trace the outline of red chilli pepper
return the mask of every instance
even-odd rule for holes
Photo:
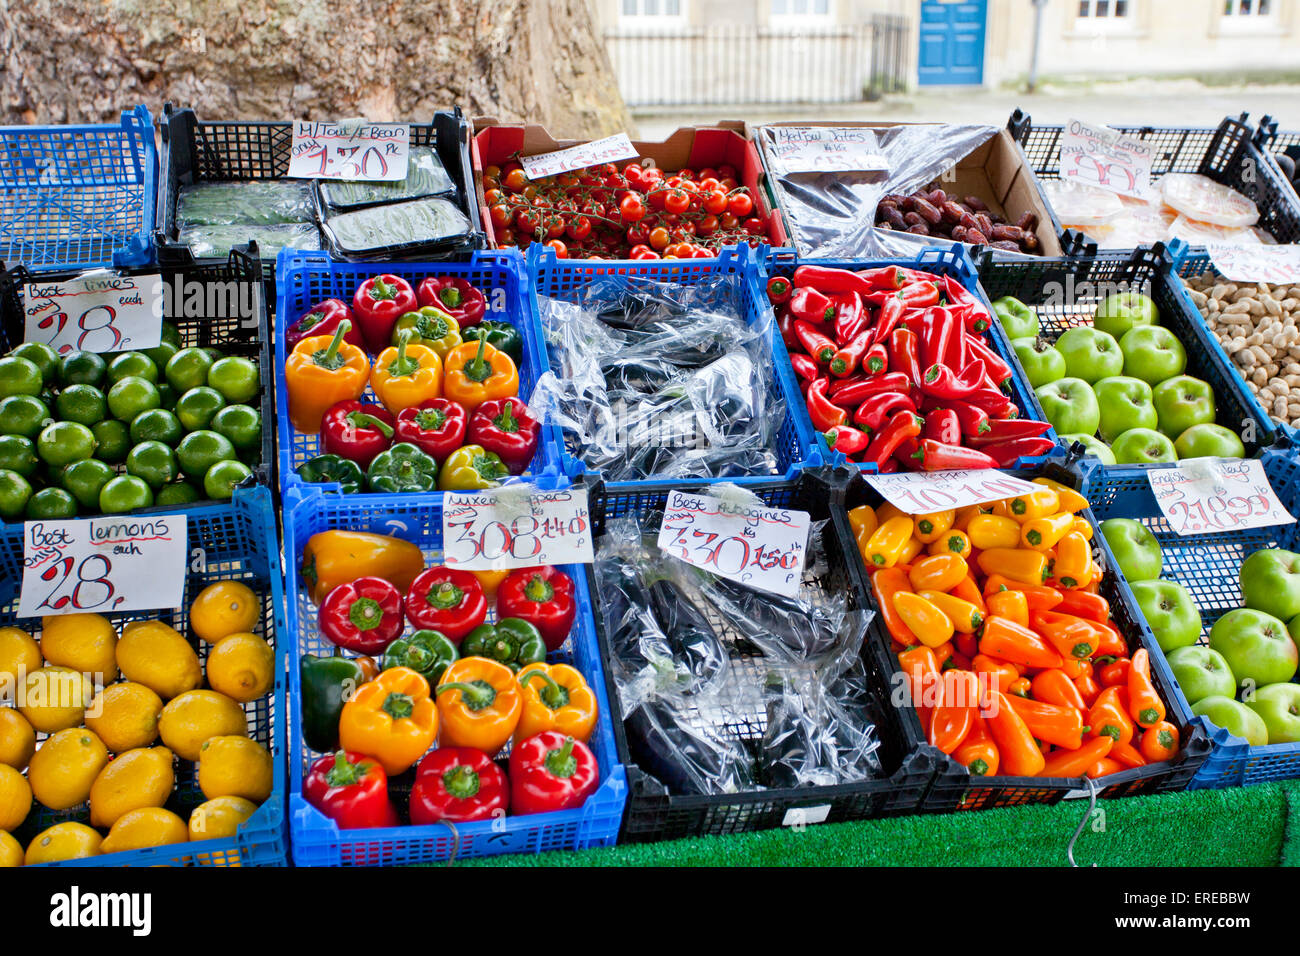
[[[942,407],[948,408],[956,414],[964,437],[968,441],[971,437],[986,433],[991,426],[991,422],[988,412],[982,408],[960,400],[950,400],[942,403]]]
[[[420,304],[439,308],[451,315],[462,329],[482,321],[486,311],[486,299],[484,293],[463,278],[451,277],[431,277],[425,279],[418,288],[418,296]]]
[[[300,317],[285,330],[285,340],[286,354],[291,354],[299,341],[305,337],[321,335],[333,335],[340,322],[344,319],[348,320],[352,326],[343,336],[343,340],[360,348],[365,348],[360,329],[349,308],[342,300],[331,298],[318,303]]]
[[[505,814],[509,806],[509,784],[505,774],[485,752],[469,747],[444,747],[427,754],[419,763],[410,798],[410,818],[413,825],[425,825],[446,821],[455,823],[491,819]]]
[[[859,405],[853,416],[853,423],[861,428],[866,428],[875,432],[898,411],[904,410],[915,413],[916,406],[908,395],[900,392],[886,392],[869,396]]]
[[[940,364],[946,364],[951,351],[951,340],[955,335],[960,334],[946,309],[935,307],[924,310],[920,320],[920,355],[923,366],[927,368]]]
[[[781,304],[786,302],[790,299],[793,289],[791,281],[783,276],[775,276],[768,280],[766,289],[769,301],[775,304]]]
[[[338,455],[358,463],[364,470],[375,457],[392,444],[395,432],[395,418],[388,410],[379,405],[365,404],[357,400],[343,400],[330,407],[321,418],[321,444],[323,453]]]
[[[962,445],[962,434],[959,420],[955,412],[945,408],[935,410],[925,416],[925,437],[947,445]]]
[[[982,334],[991,326],[991,318],[987,309],[963,286],[951,276],[943,275],[942,280],[947,301],[962,306],[962,323],[969,333]]]
[[[340,584],[330,591],[318,608],[318,626],[321,634],[338,647],[365,655],[379,655],[401,635],[404,628],[402,595],[393,584],[379,577],[360,577],[351,582]]]
[[[427,569],[414,578],[406,596],[405,607],[407,618],[415,628],[437,630],[458,646],[465,635],[485,621],[487,610],[487,601],[480,581],[468,571],[441,566]]]
[[[985,387],[976,389],[965,396],[963,400],[967,403],[982,409],[992,418],[1008,418],[1015,407],[1006,395],[994,389]]]
[[[890,368],[905,375],[911,384],[920,384],[922,373],[919,357],[919,338],[912,330],[905,327],[898,327],[890,333],[888,341],[888,364]]]
[[[928,367],[919,384],[924,394],[941,399],[958,399],[967,397],[980,388],[979,380],[982,379],[982,365],[978,368],[968,367],[960,376],[954,373],[950,367],[942,364],[933,364]],[[981,373],[972,381],[974,372]],[[973,367],[979,363],[971,363]]]
[[[576,615],[576,601],[574,595],[574,582],[566,573],[550,566],[517,569],[510,573],[499,586],[497,594],[498,618],[518,618],[533,624],[541,634],[549,652],[559,648],[567,638]]]
[[[415,292],[406,280],[391,274],[382,274],[367,279],[357,288],[353,298],[353,312],[366,348],[371,353],[377,354],[390,346],[394,326],[403,314],[418,310],[419,304]]]
[[[856,339],[835,351],[828,368],[832,374],[838,377],[846,377],[854,373],[862,362],[869,349],[872,335],[871,330],[867,329],[860,332]],[[867,368],[864,364],[863,369],[869,373],[880,370]]]
[[[903,321],[906,310],[906,304],[898,295],[892,295],[881,304],[873,332],[873,343],[888,342],[894,331],[899,328]]]
[[[389,799],[387,775],[382,765],[371,757],[358,753],[340,750],[335,753],[323,756],[312,763],[303,781],[303,796],[308,803],[334,822],[339,829],[357,829],[399,826],[401,822]]]
[[[868,327],[868,316],[859,295],[855,293],[840,293],[832,296],[835,312],[833,327],[835,341],[841,346],[853,341]]]
[[[788,351],[792,352],[803,347],[794,331],[795,317],[786,309],[782,309],[778,317],[778,326],[784,344]]]
[[[402,410],[397,417],[395,429],[395,441],[413,444],[434,458],[440,465],[451,453],[466,443],[465,439],[468,423],[466,411],[459,403],[443,398],[433,398]]]
[[[790,298],[789,309],[796,319],[821,325],[829,322],[834,316],[834,305],[828,297],[815,289],[804,287],[797,287]]]
[[[799,378],[808,382],[816,380],[820,373],[818,364],[810,357],[801,353],[791,353],[789,357],[794,371]]]
[[[795,334],[801,346],[813,359],[822,364],[830,363],[838,350],[834,341],[807,321],[803,319],[797,319],[794,324]]]
[[[467,443],[481,446],[487,451],[498,455],[513,475],[523,474],[537,451],[541,433],[541,423],[532,415],[524,402],[515,396],[487,401],[479,406],[470,418],[467,431]]]
[[[903,286],[897,293],[904,301],[907,306],[913,308],[923,308],[936,305],[940,299],[940,291],[932,276],[928,281],[913,282]]]
[[[555,731],[545,731],[514,746],[510,754],[511,810],[516,815],[549,812],[579,808],[598,787],[599,769],[595,756],[585,744]]]
[[[997,461],[983,451],[938,442],[928,438],[920,441],[920,447],[914,456],[924,471],[988,469],[998,467]]]
[[[988,429],[975,436],[971,436],[970,444],[976,447],[1022,439],[1037,438],[1050,429],[1050,424],[1029,419],[1008,419],[989,422]]]
[[[806,395],[807,408],[814,428],[818,431],[825,432],[839,425],[844,424],[848,416],[846,410],[828,400],[826,392],[830,379],[822,376],[809,385]]]
[[[880,465],[892,456],[902,442],[910,438],[916,438],[921,432],[922,420],[914,411],[900,410],[892,415],[870,444],[865,453],[864,461]]]
[[[856,275],[866,281],[870,286],[872,290],[896,290],[902,287],[906,281],[906,274],[902,268],[895,266],[886,266],[857,271]]]
[[[841,452],[851,459],[865,450],[869,443],[869,437],[863,430],[847,425],[840,425],[826,432],[824,436],[828,446],[831,450]]]

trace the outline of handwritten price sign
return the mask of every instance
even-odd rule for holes
[[[84,350],[103,353],[154,348],[160,344],[163,313],[163,291],[161,275],[128,276],[102,272],[85,274],[72,280],[24,283],[25,341],[44,342],[61,354],[75,350]]]
[[[105,612],[179,607],[182,601],[187,561],[187,518],[183,515],[152,515],[144,517],[106,516],[83,520],[27,521],[24,526],[24,568],[17,616],[26,617],[87,612]]]
[[[1061,139],[1059,176],[1064,181],[1082,182],[1125,196],[1145,198],[1150,189],[1150,176],[1154,153],[1150,145],[1123,135],[1106,127],[1093,126],[1073,119],[1067,126]]]
[[[1279,501],[1270,484],[1259,459],[1207,459],[1193,460],[1172,468],[1148,470],[1148,480],[1156,501],[1175,533],[1182,535],[1222,532],[1292,523],[1296,520]]]
[[[606,138],[547,153],[519,158],[528,179],[534,181],[565,172],[639,157],[626,133],[620,133]]]
[[[784,174],[806,172],[889,172],[889,161],[878,150],[874,131],[862,128],[803,127],[768,127],[765,131],[767,136],[766,149],[775,171]]]
[[[1229,281],[1240,282],[1264,282],[1272,284],[1300,283],[1300,244],[1277,245],[1254,244],[1248,245],[1234,245],[1222,243],[1206,243],[1207,250],[1215,269]]]
[[[357,181],[398,181],[405,178],[409,159],[410,126],[406,124],[332,123],[304,121],[294,121],[288,177]]]
[[[808,513],[786,509],[767,509],[674,490],[668,495],[657,545],[666,553],[702,569],[749,586],[789,597],[797,594],[805,561],[810,521]]]
[[[469,570],[503,570],[544,565],[590,563],[594,560],[587,492],[583,489],[542,491],[526,486],[511,486],[500,490],[470,493],[447,493],[444,498],[443,519],[444,563],[448,566]]]
[[[993,470],[954,471],[905,473],[882,475],[864,475],[867,481],[892,504],[906,514],[925,514],[990,502],[1033,492],[1041,487],[1028,481]]]

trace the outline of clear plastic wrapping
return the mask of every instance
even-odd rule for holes
[[[282,179],[258,181],[204,182],[181,187],[177,197],[176,224],[182,229],[193,226],[271,225],[293,223],[310,223],[314,221],[310,181]]]
[[[327,205],[335,209],[349,209],[376,204],[389,203],[424,197],[450,195],[456,191],[455,185],[434,149],[429,147],[411,147],[409,151],[407,171],[404,180],[379,182],[351,181],[322,181],[320,187],[322,198]]]
[[[180,229],[179,239],[188,245],[192,254],[197,257],[226,257],[233,247],[254,240],[258,243],[259,253],[264,260],[273,260],[283,247],[310,251],[322,249],[321,232],[312,222],[260,226],[243,224],[237,225],[204,225],[188,226]]]
[[[472,228],[469,219],[456,204],[441,198],[429,198],[367,207],[325,216],[324,224],[333,242],[342,253],[354,255],[380,254],[389,248],[448,242],[469,234]]]

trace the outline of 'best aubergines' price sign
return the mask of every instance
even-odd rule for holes
[[[333,123],[305,121],[294,121],[288,177],[356,181],[399,181],[405,179],[409,158],[410,124],[373,124],[359,121]]]
[[[1296,520],[1278,500],[1259,459],[1222,459],[1207,458],[1189,460],[1171,468],[1150,469],[1146,475],[1157,503],[1174,532],[1181,535],[1227,532],[1292,523]]]
[[[905,472],[893,474],[867,474],[863,477],[890,503],[907,515],[926,514],[991,502],[1040,490],[1040,486],[1020,478],[989,469],[981,470],[927,472]]]
[[[575,170],[635,158],[639,156],[626,133],[620,133],[602,139],[547,153],[521,157],[520,162],[527,178],[533,181]]]
[[[104,353],[155,348],[160,344],[163,313],[163,289],[161,275],[120,275],[101,270],[65,280],[28,282],[23,285],[25,328],[25,341],[46,343],[61,355],[76,349]]]
[[[1150,175],[1155,152],[1150,145],[1103,126],[1093,126],[1073,119],[1066,127],[1061,140],[1059,174],[1063,181],[1085,184],[1134,198],[1146,198],[1150,191]]]
[[[661,550],[694,566],[742,584],[788,597],[794,596],[799,588],[806,556],[811,517],[807,512],[785,509],[773,509],[673,489],[668,495],[657,543]]]
[[[26,521],[24,525],[24,566],[17,616],[28,617],[89,612],[99,613],[179,607],[182,603],[187,561],[187,519],[185,515],[118,516],[71,520]]]
[[[443,506],[443,563],[450,567],[474,571],[504,570],[546,565],[592,563],[594,559],[587,491],[580,488],[544,491],[523,484],[483,492],[446,492]]]

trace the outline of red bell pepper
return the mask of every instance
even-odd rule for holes
[[[835,308],[835,314],[833,322],[833,332],[836,343],[842,347],[855,340],[868,326],[868,317],[860,297],[855,293],[841,293],[832,296],[832,302]]]
[[[833,451],[843,452],[850,460],[865,450],[869,443],[869,436],[863,431],[848,425],[840,425],[826,432],[824,436],[828,447]]]
[[[323,636],[339,647],[369,656],[380,654],[401,635],[404,628],[402,595],[393,584],[379,577],[359,577],[351,582],[340,584],[329,592],[318,608],[318,627]]]
[[[512,749],[509,760],[512,810],[517,815],[558,811],[578,808],[596,791],[599,781],[599,771],[596,757],[584,743],[556,731],[545,731],[518,744]]]
[[[956,412],[950,409],[939,408],[925,416],[925,437],[946,445],[962,445],[962,436],[961,427]]]
[[[487,451],[498,455],[513,475],[523,474],[536,453],[540,437],[541,425],[532,415],[523,401],[516,397],[486,401],[476,409],[468,424],[467,443],[480,445]]]
[[[875,288],[869,280],[849,270],[812,265],[804,265],[797,268],[793,275],[793,283],[796,288],[810,287],[828,295],[843,293],[868,294]]]
[[[424,570],[413,581],[407,593],[405,602],[407,618],[415,628],[436,630],[458,645],[469,632],[484,622],[487,611],[487,601],[481,582],[469,571],[439,566]]]
[[[832,374],[838,377],[846,377],[853,374],[858,368],[869,348],[872,335],[871,329],[863,329],[854,340],[840,348],[835,352],[829,364],[829,369]],[[872,370],[864,368],[869,374]]]
[[[499,584],[497,595],[497,609],[499,618],[518,618],[533,624],[541,634],[549,652],[559,648],[567,638],[576,615],[576,603],[574,595],[574,582],[566,573],[550,566],[516,569]]]
[[[1023,438],[983,446],[979,449],[997,461],[999,467],[1009,467],[1020,457],[1035,457],[1047,454],[1056,444],[1048,438]]]
[[[844,423],[848,416],[845,409],[827,399],[826,392],[830,379],[822,376],[809,384],[806,394],[806,404],[813,426],[816,430],[824,432]]]
[[[302,315],[285,330],[285,340],[286,354],[291,354],[299,341],[305,337],[321,335],[333,335],[340,321],[346,318],[353,326],[345,333],[343,340],[360,348],[366,347],[360,331],[350,309],[342,300],[331,298],[319,302]]]
[[[888,367],[905,375],[910,384],[919,384],[922,373],[919,357],[919,338],[912,330],[905,327],[898,327],[891,332],[888,339]]]
[[[836,353],[837,347],[834,341],[807,321],[797,318],[794,324],[795,334],[803,350],[818,362],[824,364],[830,362]]]
[[[829,394],[830,402],[842,408],[855,408],[868,396],[888,391],[906,393],[913,383],[901,372],[893,371],[860,380],[844,387],[832,390]]]
[[[873,331],[872,344],[888,342],[893,333],[902,323],[906,310],[906,305],[898,295],[892,295],[881,304]]]
[[[938,442],[928,438],[920,441],[918,450],[912,457],[920,463],[923,471],[986,469],[999,467],[996,460],[982,451]]]
[[[366,349],[373,354],[377,354],[390,346],[393,328],[404,313],[416,311],[419,304],[414,291],[406,280],[391,274],[382,274],[365,280],[356,290],[353,300],[353,311]]]
[[[915,438],[920,434],[923,420],[915,412],[904,409],[894,413],[872,441],[865,453],[864,461],[878,466],[893,455],[900,443],[909,438]]]
[[[804,287],[796,287],[789,302],[789,309],[796,319],[823,325],[830,322],[834,318],[835,307],[828,297],[815,289]]]
[[[419,304],[440,308],[453,317],[461,329],[477,324],[483,320],[486,309],[485,295],[463,278],[449,277],[431,277],[425,279],[418,288]]]
[[[469,747],[443,747],[426,754],[418,766],[410,798],[410,817],[412,825],[426,825],[445,821],[456,823],[504,817],[509,805],[509,785],[505,774],[485,752]]]
[[[819,367],[815,361],[808,356],[801,353],[791,353],[789,357],[794,371],[799,378],[808,382],[814,381],[819,375]]]
[[[413,444],[435,459],[440,465],[451,453],[465,444],[468,421],[465,409],[459,403],[443,398],[432,398],[398,412],[395,428],[395,441]]]
[[[1039,437],[1050,429],[1050,424],[1029,419],[1008,419],[991,421],[988,428],[976,435],[969,436],[969,444],[975,447],[979,447],[1016,440]]]
[[[382,765],[371,757],[358,753],[340,750],[335,753],[323,756],[312,763],[303,781],[303,794],[306,801],[334,822],[339,829],[357,829],[399,826],[401,821],[389,800],[386,773]]]
[[[775,276],[768,280],[766,289],[769,301],[774,304],[781,304],[786,302],[790,299],[793,289],[791,281],[783,276]]]
[[[338,455],[356,462],[365,470],[376,456],[392,444],[395,431],[395,420],[392,414],[382,406],[362,403],[358,400],[344,400],[330,407],[321,418],[321,444],[323,453]]]
[[[865,428],[875,432],[898,411],[903,410],[915,412],[916,406],[908,395],[900,392],[886,392],[867,396],[853,414],[853,423],[860,428]]]

